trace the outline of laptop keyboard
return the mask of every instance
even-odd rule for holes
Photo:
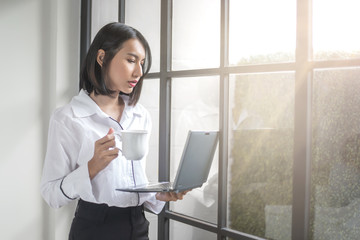
[[[163,188],[165,189],[170,188],[172,187],[172,183],[170,182],[165,182],[163,183],[154,184],[150,184],[145,188],[151,188],[149,189],[154,188],[154,189],[157,188]]]

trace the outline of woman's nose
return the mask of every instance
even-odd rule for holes
[[[134,76],[138,77],[140,78],[143,74],[143,68],[141,64],[140,63],[138,64],[137,65],[134,70]]]

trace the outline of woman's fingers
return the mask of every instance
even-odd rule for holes
[[[189,189],[191,190],[187,190],[183,192],[183,195],[185,195],[193,189]]]
[[[114,148],[116,144],[115,145],[115,141],[114,130],[111,128],[110,128],[107,135],[106,135],[95,142],[95,148],[101,151],[104,151],[109,149],[110,148]]]
[[[169,192],[170,196],[170,201],[177,201],[178,200],[177,195],[175,192]]]
[[[176,194],[175,198],[176,197],[178,200],[182,200],[184,195],[188,192],[179,192],[174,194]]]
[[[104,151],[109,149],[110,148],[114,148],[116,146],[115,139],[111,139],[113,140],[110,140],[104,143],[98,147],[100,151],[101,150]]]
[[[102,158],[103,160],[106,164],[106,165],[111,161],[117,157],[119,153],[119,148],[112,148],[114,149],[105,150],[107,151],[102,151],[102,153],[97,157],[101,160]]]
[[[116,138],[115,137],[113,133],[114,133],[114,130],[111,128],[110,128],[107,134],[103,137],[97,140],[96,142],[98,145],[102,145],[107,142],[112,140]]]
[[[119,152],[119,148],[114,148],[112,149],[108,151],[107,150],[107,155],[115,158],[118,156]]]
[[[111,161],[117,157],[119,152],[119,148],[116,148],[115,138],[114,133],[113,135],[114,131],[111,127],[107,134],[103,137],[99,139],[95,142],[95,146],[93,158],[90,160],[88,164],[90,177],[92,179],[99,172],[107,166]]]
[[[102,145],[109,143],[107,142],[115,141],[115,136],[113,135],[107,135],[102,138],[96,141],[95,144],[100,147],[100,146],[104,146]]]
[[[177,199],[183,200],[181,199],[183,199],[183,195],[185,194],[182,193],[178,193],[176,194],[177,196],[176,195]]]
[[[109,128],[109,130],[107,134],[108,135],[112,134],[116,131],[112,128]]]
[[[188,192],[192,190],[186,190],[188,191],[180,192],[160,192],[156,194],[156,198],[159,200],[164,201],[173,201],[182,200],[184,196]]]

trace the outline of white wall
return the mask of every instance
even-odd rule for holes
[[[0,178],[1,200],[0,239],[13,240],[38,240],[67,239],[68,229],[73,212],[74,205],[57,210],[52,210],[45,204],[40,195],[39,185],[46,145],[47,129],[49,116],[56,106],[63,105],[78,91],[80,12],[80,1],[66,0],[0,0],[0,78],[2,89],[0,97],[0,111],[1,115],[0,134]]]

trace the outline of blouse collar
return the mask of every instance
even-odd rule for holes
[[[100,117],[104,117],[108,118],[109,116],[108,114],[104,113],[96,103],[96,102],[92,100],[86,90],[82,89],[81,89],[78,95],[73,98],[71,102],[71,105],[75,116],[79,118],[88,117],[95,114],[99,115]],[[129,97],[126,95],[119,95],[123,98],[125,105],[124,111],[123,113],[126,117],[131,118],[135,115],[141,116],[143,115],[139,108],[135,106],[129,106],[128,101],[129,103]]]

